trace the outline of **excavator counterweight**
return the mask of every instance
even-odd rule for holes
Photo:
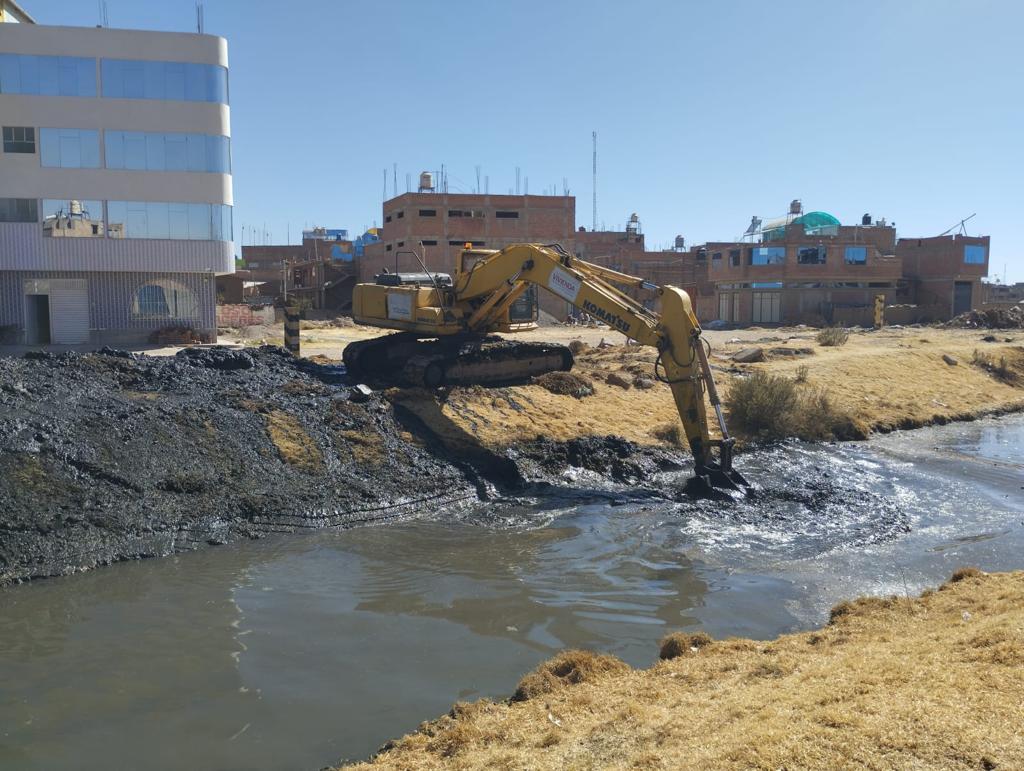
[[[570,369],[574,358],[565,346],[543,343],[518,343],[496,337],[496,333],[512,333],[536,327],[535,317],[521,313],[522,297],[532,285],[545,289],[629,338],[658,350],[654,375],[670,386],[695,463],[695,476],[687,486],[691,493],[745,490],[747,482],[732,466],[733,440],[728,434],[698,323],[687,292],[669,285],[661,286],[575,258],[558,244],[515,244],[500,250],[465,249],[461,252],[453,275],[429,272],[421,260],[422,274],[383,273],[372,283],[357,284],[353,296],[353,316],[358,323],[394,330],[398,333],[349,344],[342,355],[351,375],[376,382],[433,387],[456,385],[494,385],[520,382],[544,372]],[[641,287],[656,293],[662,306],[659,314],[646,308],[621,290],[623,286]],[[719,437],[711,437],[705,395],[715,413]]]

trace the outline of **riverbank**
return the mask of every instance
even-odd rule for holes
[[[908,429],[1024,410],[1024,334],[1011,330],[971,330],[928,328],[905,328],[888,330],[852,332],[847,345],[820,346],[812,329],[764,330],[706,333],[713,347],[710,360],[723,398],[727,399],[731,382],[758,371],[794,379],[803,391],[825,394],[841,415],[842,428],[837,438],[863,438],[874,432]],[[553,393],[538,385],[489,390],[486,394],[458,388],[441,403],[425,392],[406,392],[394,398],[420,415],[455,447],[468,435],[493,450],[536,437],[540,421],[547,437],[560,441],[613,434],[642,445],[663,446],[679,421],[669,387],[653,378],[655,350],[637,346],[600,344],[601,340],[619,342],[607,329],[572,333],[572,328],[538,329],[529,336],[557,342],[578,342],[575,372],[587,379],[594,393],[581,399]],[[741,364],[732,357],[753,347],[762,350],[762,361]],[[1005,376],[984,365],[985,361],[997,366],[1005,361]]]
[[[576,651],[560,654],[523,678],[511,702],[456,703],[449,715],[422,725],[419,731],[389,744],[372,762],[348,767],[362,771],[439,769],[692,768],[816,769],[848,767],[946,769],[1016,768],[1024,765],[1024,737],[1018,729],[1024,720],[1024,572],[988,575],[965,568],[936,590],[918,597],[873,597],[837,604],[826,627],[765,642],[737,639],[714,641],[702,634],[669,636],[660,654],[670,657],[647,670],[636,670],[611,657]]]

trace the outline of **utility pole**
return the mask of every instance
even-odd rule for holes
[[[592,131],[593,151],[593,211],[592,230],[597,231],[597,131]]]

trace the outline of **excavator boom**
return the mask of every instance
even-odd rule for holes
[[[500,250],[463,250],[454,276],[424,273],[426,279],[406,286],[392,274],[378,277],[378,283],[356,285],[352,304],[356,322],[401,330],[406,333],[355,344],[354,352],[345,351],[346,364],[357,372],[370,355],[360,352],[375,347],[377,359],[411,361],[409,354],[389,355],[422,337],[471,345],[496,332],[513,332],[524,325],[510,314],[513,307],[530,285],[545,289],[631,339],[657,349],[655,376],[669,385],[695,460],[697,487],[742,489],[748,484],[732,467],[733,440],[728,434],[697,319],[688,294],[677,286],[661,286],[575,258],[557,244],[515,244]],[[657,293],[661,312],[651,311],[625,293],[619,286],[643,287]],[[531,358],[534,368],[567,369],[571,362],[550,349]],[[421,380],[427,385],[451,384],[445,376],[448,369],[435,369],[433,378]],[[704,393],[715,414],[719,437],[711,435]],[[462,368],[460,381],[472,376],[473,368]],[[445,368],[452,368],[459,358],[443,359]],[[478,346],[474,355],[486,362]]]

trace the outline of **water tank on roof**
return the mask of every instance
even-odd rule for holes
[[[872,224],[872,218],[869,213],[865,213],[862,217],[862,225],[867,226]]]
[[[82,214],[83,210],[82,203],[78,200],[69,200],[69,206],[70,214],[78,216]]]
[[[674,242],[675,249],[681,250],[685,249],[685,238],[681,235],[676,235]]]
[[[799,215],[803,213],[802,202],[800,199],[795,199],[791,201],[789,208],[789,213],[792,215]]]
[[[633,223],[637,223],[638,221],[638,214],[634,212],[634,213],[631,214],[630,218],[630,222]]]
[[[432,192],[434,189],[434,180],[433,173],[425,171],[420,174],[419,183],[419,192]]]

